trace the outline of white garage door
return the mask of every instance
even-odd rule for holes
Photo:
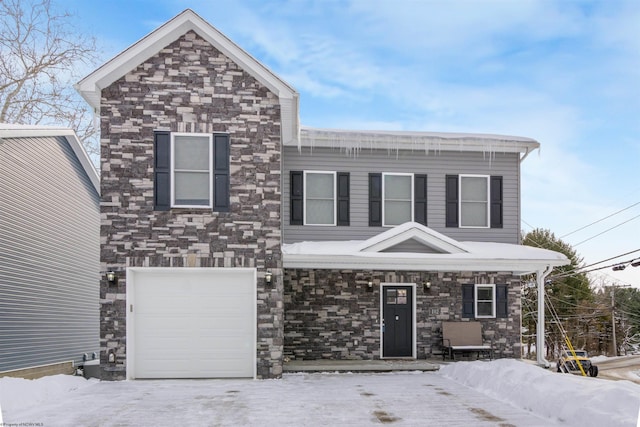
[[[256,331],[256,282],[255,269],[162,268],[130,268],[127,273],[127,377],[132,378],[194,378],[255,377]]]

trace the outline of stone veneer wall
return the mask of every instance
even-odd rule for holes
[[[161,267],[255,267],[258,271],[257,305],[258,309],[257,372],[260,378],[279,377],[282,371],[283,319],[281,270],[281,114],[277,97],[215,48],[193,32],[189,32],[101,92],[101,266],[103,271],[116,270],[119,279],[118,286],[110,286],[103,280],[100,293],[101,315],[101,374],[103,379],[124,379],[126,371],[126,268],[130,266]],[[160,129],[182,132],[230,133],[231,211],[226,214],[196,209],[173,209],[168,212],[153,211],[153,131]],[[275,285],[265,288],[263,279],[266,267],[274,273]],[[107,352],[116,352],[116,363],[107,363]]]
[[[284,352],[286,357],[299,360],[334,359],[380,359],[380,283],[417,283],[415,296],[416,302],[417,358],[424,358],[440,353],[442,341],[441,321],[461,321],[462,305],[461,283],[484,283],[509,284],[508,304],[510,317],[502,319],[481,319],[485,340],[493,340],[496,357],[521,358],[521,318],[520,279],[509,274],[487,273],[376,272],[372,271],[287,269],[284,274],[285,310]],[[421,283],[426,280],[431,281],[431,289],[424,291]],[[367,289],[369,280],[374,283],[372,290]]]

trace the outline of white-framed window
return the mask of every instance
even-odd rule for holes
[[[414,198],[414,191],[413,187],[414,183],[413,174],[407,173],[382,173],[382,197],[383,201],[382,216],[382,226],[394,226],[402,224],[409,221],[413,221],[414,209],[413,210]]]
[[[489,211],[490,207],[490,187],[489,183],[490,177],[483,175],[460,175],[459,178],[460,197],[459,222],[461,228],[488,228],[490,215]]]
[[[171,133],[171,207],[206,208],[212,208],[213,162],[213,135],[198,133]]]
[[[336,226],[336,171],[304,171],[304,225],[317,225]]]
[[[496,289],[495,284],[475,284],[475,318],[496,318]]]

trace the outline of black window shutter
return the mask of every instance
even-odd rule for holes
[[[303,225],[303,171],[290,171],[290,225]]]
[[[154,210],[161,211],[166,211],[170,209],[170,184],[170,166],[171,162],[170,131],[154,131]]]
[[[346,172],[337,172],[337,226],[350,226],[350,175]]]
[[[230,152],[229,135],[214,134],[214,142],[213,146],[214,152],[214,178],[213,201],[213,211],[228,212],[230,208]]]
[[[496,318],[508,318],[508,286],[505,284],[496,285]]]
[[[427,226],[427,175],[421,174],[415,174],[414,177],[414,221],[423,225]]]
[[[475,291],[474,293],[475,286],[472,284],[462,284],[462,318],[475,318]]]
[[[459,207],[458,192],[458,175],[446,175],[446,227],[458,227],[458,211]]]
[[[382,173],[369,173],[369,226],[382,226]]]
[[[503,228],[503,176],[491,176],[490,181],[490,195],[491,201],[490,208],[491,228]]]

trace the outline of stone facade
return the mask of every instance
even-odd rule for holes
[[[286,270],[284,274],[285,310],[284,354],[291,359],[358,359],[367,360],[380,358],[380,285],[386,283],[417,283],[415,295],[416,307],[417,358],[425,358],[440,353],[442,344],[441,321],[462,321],[462,284],[484,284],[491,283],[508,285],[509,318],[480,319],[485,339],[493,342],[496,357],[521,358],[521,341],[520,337],[521,317],[520,279],[508,273],[488,273],[484,272],[462,273],[396,272],[338,270],[301,270]],[[431,281],[431,288],[425,291],[421,284],[425,281]],[[369,290],[368,281],[373,282],[373,287]]]
[[[283,323],[281,235],[281,113],[277,96],[194,32],[188,32],[102,91],[101,115],[101,266],[103,271],[114,270],[118,275],[117,287],[102,281],[100,294],[101,316],[101,363],[103,379],[124,379],[126,371],[126,268],[135,266],[154,267],[252,267],[258,270],[257,296],[257,373],[260,378],[278,377],[282,373]],[[153,174],[154,130],[160,129],[181,132],[222,132],[230,134],[230,189],[231,211],[223,213],[200,209],[173,209],[167,212],[153,211]],[[262,280],[266,268],[272,270],[275,284],[266,289]],[[116,353],[116,363],[108,363],[108,353]]]

